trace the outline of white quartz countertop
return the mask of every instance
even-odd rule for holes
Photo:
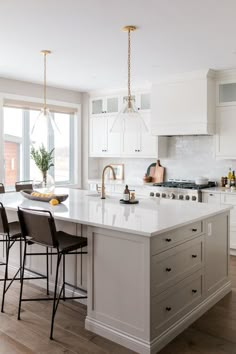
[[[59,188],[54,191],[58,194],[64,193],[69,194],[68,200],[56,206],[52,206],[46,202],[32,201],[23,197],[20,192],[15,192],[0,194],[0,200],[7,210],[17,210],[18,206],[29,208],[45,209],[50,210],[56,219],[115,230],[150,237],[169,230],[212,216],[231,209],[231,206],[224,206],[201,203],[162,199],[156,198],[140,198],[139,204],[133,205],[124,205],[119,202],[119,196],[107,196],[107,199],[103,200],[95,193],[83,190]]]
[[[128,185],[140,187],[153,186],[153,182],[148,183],[144,183],[142,179],[140,178],[136,178],[138,179],[125,179],[121,180],[117,179],[105,179],[104,183],[106,184],[104,185],[118,185],[125,186],[126,184]],[[101,178],[99,179],[90,179],[88,180],[88,184],[98,184],[100,185],[102,183]]]
[[[223,193],[236,194],[236,189],[234,190],[229,189],[231,188],[219,187],[211,187],[213,188],[202,189],[201,191],[204,193]]]

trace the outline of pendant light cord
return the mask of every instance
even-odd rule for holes
[[[130,80],[131,82],[130,76],[131,78],[131,43],[130,28],[128,31],[128,109],[131,108],[131,84]]]
[[[46,57],[47,53],[45,51],[44,56],[44,109],[43,107],[44,111],[44,115],[46,115]]]

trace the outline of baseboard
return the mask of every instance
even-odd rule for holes
[[[139,339],[140,338],[133,337],[115,329],[87,316],[85,322],[85,327],[86,329],[95,333],[110,340],[130,349],[138,353],[146,354],[150,354],[150,343]]]
[[[229,281],[214,293],[204,300],[190,312],[183,316],[181,320],[177,322],[167,330],[163,333],[154,339],[150,342],[142,340],[131,336],[107,325],[87,316],[85,323],[85,328],[93,332],[119,344],[124,346],[141,354],[154,354],[161,350],[165,346],[178,335],[206,312],[226,295],[231,291],[231,282]]]

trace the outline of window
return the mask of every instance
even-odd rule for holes
[[[17,108],[13,107],[3,107],[4,145],[4,183],[7,190],[14,189],[15,181],[33,179],[37,178],[38,174],[38,170],[34,163],[30,157],[30,132],[39,112],[38,110]],[[38,133],[41,140],[50,150],[54,148],[54,167],[51,168],[49,172],[54,179],[56,184],[70,184],[75,183],[73,176],[74,164],[74,122],[75,118],[73,113],[52,113],[55,121],[61,133],[55,132],[49,142],[47,139],[47,135],[42,136],[42,131]]]

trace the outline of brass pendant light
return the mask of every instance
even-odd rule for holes
[[[138,28],[135,26],[129,25],[122,28],[123,31],[128,33],[128,89],[127,96],[125,99],[124,105],[122,109],[117,116],[111,129],[111,132],[118,133],[127,132],[131,133],[135,133],[148,132],[148,129],[141,115],[135,105],[135,98],[131,94],[131,32],[133,32]]]

